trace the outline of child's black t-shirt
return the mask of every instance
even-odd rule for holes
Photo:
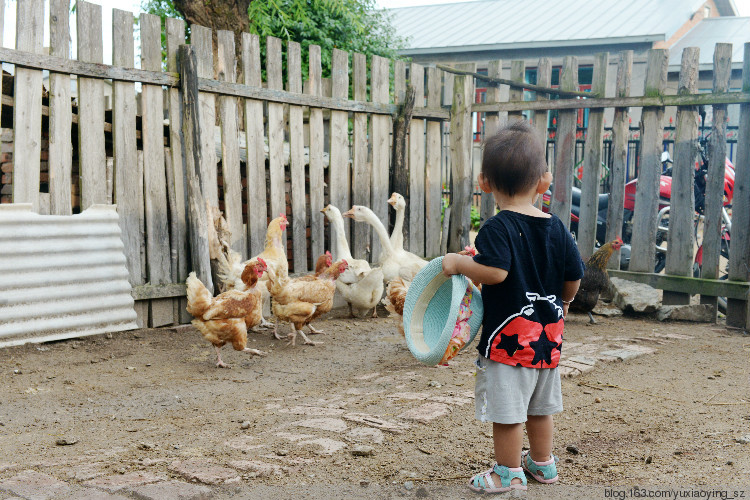
[[[584,267],[574,240],[559,218],[554,215],[548,218],[537,217],[506,210],[500,212],[485,222],[476,237],[475,244],[478,254],[473,258],[477,263],[507,270],[509,274],[501,284],[481,286],[484,307],[483,328],[478,350],[486,358],[509,365],[540,368],[554,368],[558,365],[562,344],[563,322],[561,293],[565,281],[576,281],[583,276]]]

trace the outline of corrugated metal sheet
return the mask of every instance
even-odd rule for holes
[[[481,1],[389,9],[398,35],[409,38],[406,53],[419,53],[418,49],[439,48],[459,48],[506,45],[513,48],[559,45],[589,44],[597,40],[637,39],[666,40],[703,4],[702,0],[515,0],[486,0]]]
[[[670,66],[680,66],[683,49],[689,47],[698,47],[700,51],[699,61],[700,65],[712,65],[715,43],[729,43],[733,44],[732,61],[734,67],[741,67],[744,57],[744,43],[750,42],[750,17],[718,17],[704,19],[674,44],[670,51]]]
[[[0,347],[33,342],[41,342],[137,328],[133,301],[116,209],[111,205],[95,205],[80,214],[71,216],[42,216],[32,212],[31,204],[0,204]]]

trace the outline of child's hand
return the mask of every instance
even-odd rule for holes
[[[457,269],[457,264],[461,258],[458,254],[450,253],[445,255],[442,261],[442,269],[443,273],[447,276],[451,276],[459,273]]]
[[[568,312],[569,308],[569,304],[563,303],[562,309],[563,311],[563,319],[566,319]]]

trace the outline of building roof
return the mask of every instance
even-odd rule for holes
[[[596,0],[481,0],[470,2],[389,9],[398,34],[407,38],[407,49],[400,52],[407,54],[526,48],[536,47],[590,45],[603,43],[650,42],[669,39],[691,16],[703,4],[703,0]]]
[[[733,66],[740,66],[743,61],[744,43],[750,42],[750,17],[717,17],[704,19],[675,43],[670,49],[670,67],[676,66],[678,69],[681,64],[681,55],[684,48],[689,47],[698,47],[700,51],[699,62],[702,67],[712,66],[715,43],[732,43],[732,60]]]

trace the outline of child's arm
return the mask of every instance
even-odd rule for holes
[[[572,302],[579,288],[581,280],[580,279],[575,281],[565,281],[563,285],[563,290],[561,296],[563,304],[563,317],[565,318],[567,315],[570,303]]]
[[[476,283],[491,285],[498,284],[505,280],[508,274],[507,270],[480,264],[474,261],[473,257],[466,255],[460,255],[453,253],[449,253],[443,259],[442,263],[443,273],[448,276],[456,274],[462,274]]]

